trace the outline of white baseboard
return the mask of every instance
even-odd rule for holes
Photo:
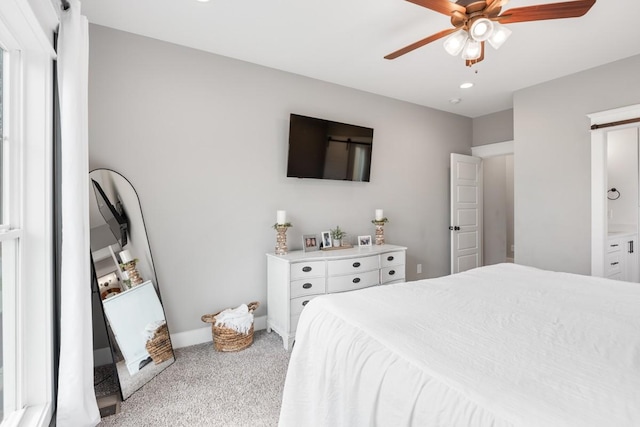
[[[94,361],[94,366],[101,366],[114,363],[113,362],[111,350],[109,347],[104,347],[106,348],[95,349],[93,353]]]
[[[181,348],[208,342],[212,342],[211,326],[206,326],[201,328],[177,333],[170,334],[171,341],[174,349],[177,348]],[[254,331],[266,329],[266,316],[254,317]]]

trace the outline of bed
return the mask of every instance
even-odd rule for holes
[[[286,378],[279,425],[285,427],[330,426],[334,427],[375,426],[640,426],[640,284],[542,270],[511,264],[499,264],[445,277],[371,288],[347,293],[327,295],[312,300],[302,312]]]

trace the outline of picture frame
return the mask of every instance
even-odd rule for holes
[[[98,289],[100,296],[101,300],[106,299],[122,292],[123,290],[119,282],[118,276],[115,271],[114,271],[97,278],[98,285]]]
[[[361,236],[358,236],[358,243],[359,247],[368,246],[372,246],[372,244],[371,235],[365,235]]]
[[[332,246],[332,240],[331,235],[329,231],[323,231],[321,234],[322,247],[326,249],[327,248],[331,248]]]
[[[317,237],[317,235],[313,234],[302,235],[303,251],[306,252],[310,252],[319,250],[319,243]]]

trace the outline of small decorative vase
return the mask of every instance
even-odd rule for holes
[[[333,246],[336,247],[341,247],[342,243],[342,239],[333,239]]]

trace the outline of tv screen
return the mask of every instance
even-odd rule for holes
[[[370,181],[370,175],[372,151],[373,129],[369,128],[299,115],[291,113],[290,120],[287,177],[326,179],[353,181]]]
[[[99,210],[114,236],[122,248],[127,244],[127,236],[128,222],[124,212],[119,212],[110,201],[100,185],[96,181],[92,179],[97,202]]]

